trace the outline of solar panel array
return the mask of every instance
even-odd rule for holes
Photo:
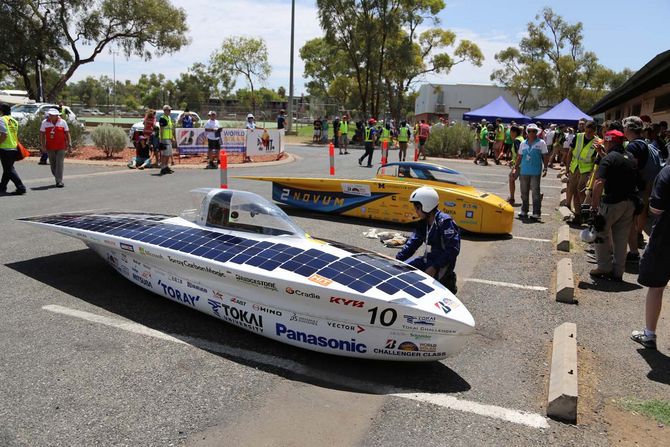
[[[370,253],[359,253],[349,257],[340,257],[315,249],[305,250],[284,244],[254,240],[203,229],[185,227],[160,222],[171,216],[155,215],[143,215],[136,217],[100,214],[92,215],[69,214],[25,219],[25,220],[90,231],[127,239],[149,245],[154,245],[216,261],[257,267],[271,272],[279,268],[306,277],[316,274],[363,293],[374,287],[390,295],[402,291],[415,298],[419,298],[432,291],[433,287],[422,282],[423,277],[416,272],[414,268],[402,263]]]

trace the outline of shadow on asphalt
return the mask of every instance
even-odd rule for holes
[[[594,290],[606,292],[627,292],[641,289],[643,288],[639,284],[622,281],[621,282],[611,281],[604,279],[593,279],[593,282],[580,281],[577,288],[584,290]]]
[[[55,189],[57,188],[55,184],[53,184],[51,185],[42,186],[36,187],[31,187],[30,190],[35,191],[42,191],[51,189]]]
[[[651,369],[647,376],[651,380],[668,385],[670,385],[670,357],[656,350],[642,348],[637,350],[638,352],[645,360],[649,365]]]
[[[218,356],[286,378],[329,388],[376,394],[411,390],[417,392],[448,393],[462,392],[470,389],[470,385],[460,376],[442,362],[420,363],[407,363],[353,359],[312,352],[289,346],[243,330],[149,292],[125,279],[90,249],[75,251],[8,264],[8,267],[33,279],[121,317],[187,341],[190,336],[236,349],[241,349],[277,358],[276,362],[261,363],[244,358],[211,352]],[[280,366],[287,361],[300,365],[299,371]],[[61,304],[54,302],[44,302],[44,304]]]

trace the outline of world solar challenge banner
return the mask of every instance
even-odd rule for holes
[[[247,130],[246,153],[248,157],[273,154],[278,155],[284,151],[284,143],[283,139],[284,133],[284,129],[266,129],[258,128],[254,130]]]
[[[176,133],[177,145],[180,155],[185,155],[206,154],[208,149],[207,137],[204,128],[177,128]],[[247,129],[239,129],[225,128],[221,130],[221,148],[228,153],[244,153],[247,146]]]

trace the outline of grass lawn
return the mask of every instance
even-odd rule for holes
[[[656,399],[647,401],[643,401],[635,399],[623,399],[621,402],[622,406],[627,410],[642,414],[666,425],[670,425],[670,401],[658,400]]]

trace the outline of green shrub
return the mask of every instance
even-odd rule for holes
[[[466,156],[470,153],[474,139],[474,134],[468,125],[462,124],[458,124],[451,127],[446,126],[442,128],[433,128],[426,143],[426,150],[428,155],[438,157],[462,157]]]
[[[96,127],[91,133],[91,137],[95,145],[102,149],[108,159],[114,154],[123,151],[127,144],[127,138],[126,133],[123,129],[107,124]]]
[[[39,149],[41,148],[39,137],[40,133],[40,128],[44,118],[37,116],[29,117],[25,123],[19,125],[19,139],[26,148]],[[68,121],[68,125],[69,129],[72,147],[74,151],[83,143],[84,127],[81,123]]]

